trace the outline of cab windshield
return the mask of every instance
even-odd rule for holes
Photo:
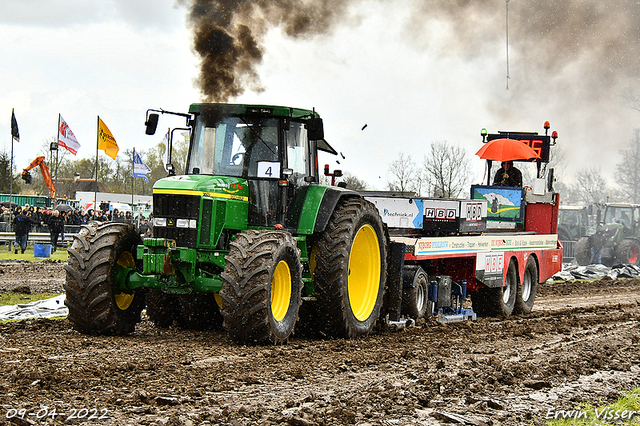
[[[204,120],[200,115],[197,119],[188,157],[186,173],[243,177],[253,177],[280,178],[279,143],[279,120],[274,118],[235,116]]]
[[[604,221],[605,224],[609,224],[622,223],[627,227],[631,227],[632,214],[633,212],[631,208],[622,206],[620,207],[613,207],[609,206],[606,210]]]

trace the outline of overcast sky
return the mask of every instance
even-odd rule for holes
[[[505,1],[474,1],[474,7],[458,8],[449,0],[431,9],[431,2],[400,0],[351,0],[341,19],[323,34],[291,39],[278,27],[269,30],[262,41],[265,54],[257,69],[263,92],[246,91],[235,101],[316,109],[324,119],[326,140],[347,158],[329,163],[366,181],[372,189],[386,189],[389,163],[403,151],[420,164],[432,141],[445,141],[462,146],[472,158],[481,145],[480,130],[543,131],[543,122],[549,120],[567,157],[562,178],[569,183],[572,173],[591,164],[602,168],[603,174],[613,182],[613,170],[621,158],[619,153],[640,125],[640,113],[629,108],[623,97],[626,90],[640,91],[637,73],[640,5],[635,1],[568,1],[550,8],[551,0],[510,0],[509,91],[506,87]],[[104,0],[96,3],[80,0],[3,0],[0,4],[0,117],[0,148],[11,150],[10,123],[11,111],[14,107],[22,141],[14,145],[16,168],[20,171],[34,159],[44,142],[56,136],[58,113],[62,115],[82,145],[77,157],[96,158],[96,116],[101,116],[122,149],[149,149],[162,139],[162,130],[155,136],[144,135],[145,110],[150,107],[183,112],[202,97],[195,81],[199,72],[199,58],[192,50],[192,37],[185,5],[176,5],[174,0]],[[179,126],[185,122],[163,116],[158,127]],[[483,162],[472,162],[477,182],[482,176]]]

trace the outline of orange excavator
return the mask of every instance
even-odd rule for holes
[[[55,198],[55,189],[51,179],[50,172],[48,167],[45,162],[45,156],[39,156],[33,160],[27,168],[23,169],[22,178],[27,184],[31,184],[31,175],[28,171],[40,165],[41,172],[46,185],[49,190],[51,198]]]

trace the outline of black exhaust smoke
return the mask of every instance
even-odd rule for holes
[[[570,85],[581,79],[580,100],[610,97],[612,90],[620,93],[622,88],[637,86],[640,63],[640,4],[635,0],[568,0],[562,3],[555,0],[533,0],[528,2],[511,2],[509,15],[511,32],[509,39],[512,53],[512,82],[527,82],[518,88],[534,97],[539,97],[539,87],[542,83],[558,96],[576,97]],[[241,94],[247,89],[259,92],[263,90],[256,70],[263,58],[262,38],[270,28],[279,28],[291,38],[304,38],[319,34],[330,34],[337,24],[356,18],[348,13],[350,4],[363,3],[359,0],[175,0],[189,9],[188,20],[194,32],[193,47],[201,58],[201,67],[197,83],[206,101],[226,101]],[[432,40],[427,35],[434,22],[444,23],[449,31],[441,52],[442,56],[455,55],[471,60],[481,57],[499,58],[504,48],[505,26],[505,1],[485,0],[417,0],[400,4],[415,8],[407,17],[404,29],[409,43],[426,48]],[[377,0],[382,3],[392,0]]]

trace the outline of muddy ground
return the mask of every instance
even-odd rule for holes
[[[477,425],[543,425],[545,418],[573,408],[584,402],[599,403],[614,401],[620,394],[640,385],[640,280],[604,280],[584,283],[567,282],[541,285],[533,314],[526,316],[443,325],[430,320],[410,329],[377,333],[361,340],[318,340],[295,337],[286,346],[240,347],[230,342],[223,332],[197,332],[176,328],[158,329],[145,319],[130,337],[87,337],[72,330],[67,320],[29,320],[0,325],[0,424],[209,425],[433,425],[453,423]],[[61,264],[45,263],[38,265],[0,264],[0,291],[27,285],[33,292],[60,291],[64,277]]]

